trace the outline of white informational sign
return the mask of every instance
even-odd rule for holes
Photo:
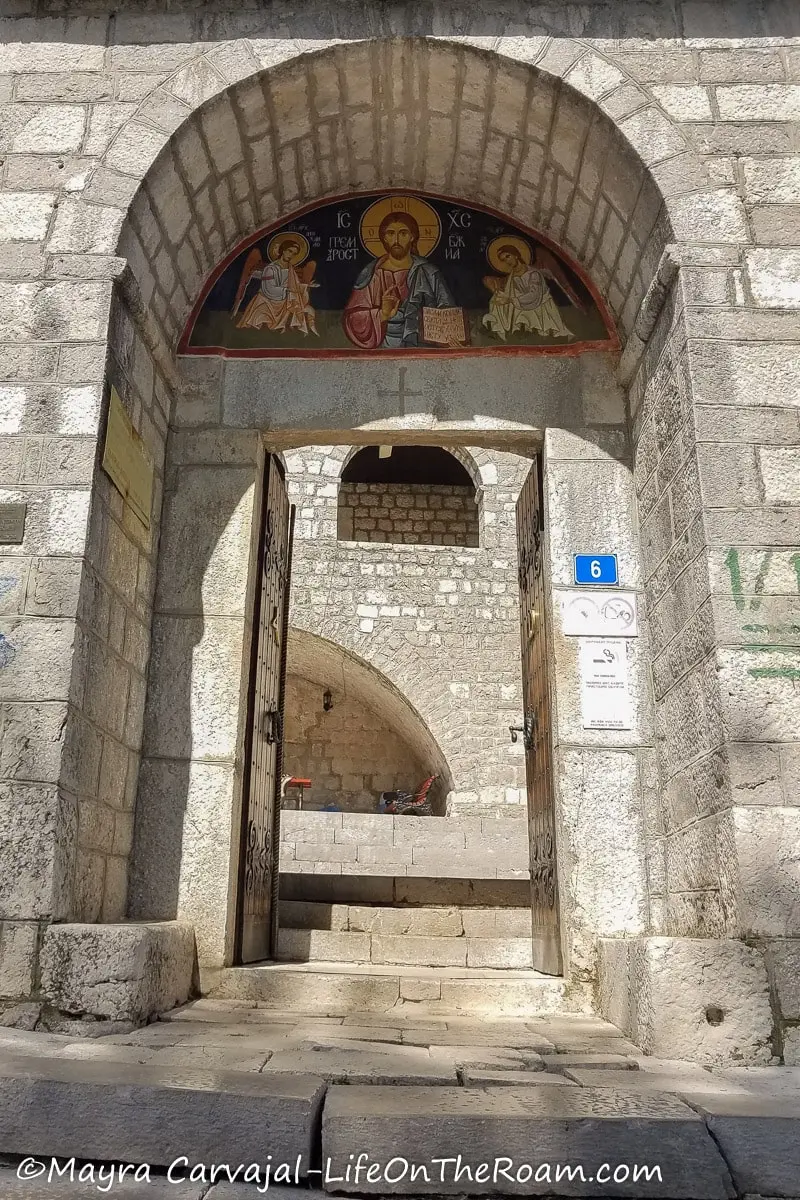
[[[585,638],[579,644],[579,661],[582,721],[584,729],[628,730],[632,728],[632,706],[628,679],[627,646],[623,639],[596,638]]]
[[[638,635],[636,593],[627,591],[602,591],[593,589],[560,593],[563,618],[562,625],[564,634],[584,636],[629,637]]]

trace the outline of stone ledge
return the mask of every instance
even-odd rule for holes
[[[46,1022],[51,1029],[66,1025],[80,1033],[79,1025],[110,1021],[128,1023],[131,1027],[143,1024],[158,1014],[185,1002],[198,991],[194,926],[183,922],[130,923],[116,924],[53,924],[45,930],[41,956],[41,998],[47,1013]]]
[[[800,1196],[800,1103],[787,1098],[720,1095],[696,1095],[691,1098],[692,1107],[705,1118],[706,1124],[728,1162],[735,1183],[740,1192],[758,1192],[763,1195],[793,1197]]]
[[[601,1164],[660,1164],[663,1182],[646,1184],[648,1195],[697,1200],[726,1200],[734,1195],[727,1166],[703,1121],[689,1106],[671,1095],[641,1096],[625,1091],[624,1079],[617,1090],[560,1086],[438,1087],[330,1086],[326,1097],[322,1126],[323,1160],[330,1160],[330,1175],[341,1176],[356,1154],[368,1149],[370,1162],[387,1164],[391,1160],[430,1165],[438,1159],[450,1159],[444,1182],[438,1174],[414,1179],[408,1174],[389,1189],[380,1180],[348,1182],[348,1191],[355,1193],[428,1195],[529,1194],[533,1191],[555,1195],[644,1195],[641,1186],[590,1183]],[[480,1163],[492,1164],[499,1159],[510,1160],[518,1167],[530,1162],[534,1171],[541,1163],[582,1164],[587,1182],[566,1184],[496,1183],[478,1170]],[[453,1157],[458,1154],[473,1169],[456,1182],[453,1177]],[[328,1191],[338,1186],[324,1182]]]

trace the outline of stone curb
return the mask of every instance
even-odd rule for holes
[[[304,1176],[310,1166],[325,1086],[322,1080],[309,1074],[262,1075],[256,1072],[169,1069],[126,1063],[7,1056],[0,1060],[0,1154],[75,1157],[92,1162],[123,1161],[167,1167],[183,1154],[192,1162],[227,1163],[263,1162],[269,1153],[274,1163],[301,1161],[299,1176]]]
[[[323,1160],[325,1192],[354,1195],[543,1195],[551,1197],[652,1197],[656,1200],[732,1200],[734,1196],[800,1198],[800,1102],[795,1098],[736,1094],[704,1091],[714,1077],[695,1068],[682,1079],[633,1070],[572,1069],[544,1080],[542,1072],[464,1070],[464,1085],[326,1084],[318,1075],[290,1072],[172,1070],[150,1065],[6,1054],[0,1057],[0,1155],[94,1162],[148,1163],[155,1172],[185,1155],[191,1163],[276,1163],[301,1161],[301,1180]],[[114,1189],[130,1200],[248,1200],[259,1193],[251,1186],[215,1184],[209,1191],[155,1179],[144,1192],[132,1179]],[[17,1179],[15,1166],[0,1167],[1,1200],[45,1200],[41,1182]],[[367,1166],[402,1160],[427,1166],[428,1173],[394,1179],[354,1174],[353,1165],[364,1152]],[[662,1180],[602,1182],[595,1177],[601,1164],[660,1167]],[[72,1200],[88,1200],[98,1189],[60,1179],[46,1192]],[[440,1179],[435,1161],[459,1156],[472,1173]],[[529,1162],[534,1170],[550,1163],[550,1175],[540,1181],[513,1178],[513,1172]],[[271,1187],[273,1200],[324,1195],[322,1191]],[[511,1159],[496,1183],[477,1169],[479,1164]],[[555,1178],[556,1165],[584,1168],[584,1178]]]

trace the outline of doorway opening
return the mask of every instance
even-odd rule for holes
[[[245,930],[251,892],[261,907],[256,935],[239,933],[240,962],[277,957],[438,966],[532,968],[555,975],[561,973],[553,829],[545,572],[546,557],[539,460],[536,450],[402,444],[383,433],[367,446],[305,444],[268,457],[259,609],[251,670],[250,771],[243,809],[239,928]],[[290,511],[295,513],[290,592],[274,539],[280,529],[288,550]],[[390,797],[405,792],[412,815],[394,815]],[[396,931],[376,940],[375,929]]]

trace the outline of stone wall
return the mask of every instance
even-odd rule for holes
[[[796,350],[784,341],[793,285],[743,283],[738,255],[711,249],[693,253],[691,268],[675,274],[630,394],[636,441],[635,475],[642,526],[642,554],[652,646],[658,773],[646,814],[653,928],[675,936],[746,940],[760,948],[770,973],[776,1024],[774,1047],[792,1056],[796,1001],[784,967],[796,956],[798,873],[796,848],[800,831],[797,755],[800,716],[793,682],[797,676],[800,590],[795,561],[800,514]]]
[[[181,915],[194,923],[200,955],[221,961],[231,945],[233,921],[229,897],[234,890],[238,855],[244,732],[255,571],[250,570],[259,525],[252,517],[259,503],[264,455],[255,431],[230,435],[220,445],[215,438],[188,439],[174,430],[170,439],[144,728],[128,916],[161,921]]]
[[[324,637],[377,667],[414,705],[444,754],[452,775],[451,810],[460,811],[510,806],[524,813],[525,783],[523,748],[510,742],[509,726],[520,723],[521,682],[515,503],[531,461],[519,455],[477,449],[458,451],[481,480],[482,545],[471,547],[350,543],[338,540],[338,482],[349,448],[318,446],[286,452],[289,497],[298,505],[290,617],[293,626]]]
[[[702,664],[711,647],[703,634],[708,595],[707,574],[682,298],[679,288],[667,300],[631,394],[636,433],[635,478],[642,532],[642,562],[654,659],[653,672],[659,786],[648,822],[648,867],[655,931],[723,936],[728,929],[721,905],[728,888],[722,884],[715,837],[715,802],[705,810],[705,799],[714,795],[700,784],[696,765],[718,752],[724,737],[718,704],[706,690],[716,685]],[[690,643],[679,636],[682,628],[692,631]]]
[[[791,932],[796,891],[791,845],[797,845],[800,783],[793,742],[798,730],[797,704],[790,685],[796,671],[799,594],[794,545],[800,512],[800,454],[796,447],[798,379],[793,349],[775,340],[747,346],[739,333],[756,326],[756,314],[742,312],[737,322],[714,323],[720,336],[714,342],[697,336],[712,318],[683,277],[669,297],[632,395],[637,429],[636,480],[642,517],[644,566],[653,649],[658,748],[663,787],[658,817],[666,885],[664,925],[672,935],[769,937]],[[777,339],[777,314],[765,313],[758,326]]]
[[[551,591],[550,668],[556,697],[552,708],[553,782],[555,797],[555,835],[561,914],[571,914],[561,930],[564,956],[571,974],[591,980],[596,972],[597,936],[631,938],[648,933],[658,899],[658,881],[647,877],[646,866],[645,813],[653,798],[653,710],[649,674],[650,651],[644,611],[635,492],[628,462],[628,439],[618,430],[607,429],[602,450],[561,430],[548,430],[545,436],[544,492],[547,509],[548,554],[546,569]],[[637,636],[623,639],[629,694],[630,718],[621,730],[584,728],[578,637],[564,633],[563,609],[575,595],[573,554],[579,550],[616,554],[620,586],[636,595],[639,623]],[[602,497],[602,520],[598,519],[596,497]]]
[[[477,547],[479,543],[479,512],[473,488],[454,485],[429,485],[341,483],[339,487],[338,510],[338,538],[343,541],[466,546]]]
[[[412,877],[428,879],[493,880],[527,880],[530,868],[527,822],[494,816],[462,818],[395,816],[389,814],[311,813],[284,810],[281,815],[280,871],[289,874]]]
[[[157,370],[150,348],[137,332],[128,308],[119,298],[113,307],[114,349],[107,370],[154,464],[154,491],[149,529],[144,526],[104,473],[98,473],[91,506],[76,637],[77,656],[83,670],[73,676],[74,705],[65,732],[66,745],[79,769],[74,915],[80,921],[119,921],[127,912],[129,859],[134,835],[134,811],[138,782],[163,488],[164,462],[171,394],[165,377]]]
[[[421,761],[417,752],[377,713],[351,695],[338,693],[329,712],[323,708],[323,685],[291,674],[287,680],[285,716],[284,774],[312,779],[312,786],[304,791],[303,810],[314,810],[334,801],[343,811],[375,813],[381,791],[401,790],[411,791],[436,768]]]
[[[6,450],[3,501],[22,501],[28,506],[23,544],[4,549],[0,690],[0,918],[0,1002],[29,995],[36,980],[42,921],[53,918],[86,921],[119,921],[126,913],[144,707],[170,393],[170,388],[120,294],[110,309],[115,348],[107,361],[105,345],[84,342],[96,317],[87,298],[80,317],[71,314],[76,342],[64,345],[53,360],[49,382],[3,389],[0,412]],[[105,425],[109,391],[102,381],[114,384],[155,468],[150,529],[145,527],[97,464],[99,432]]]
[[[40,922],[73,916],[79,796],[96,795],[103,751],[103,734],[91,725],[84,754],[77,753],[84,713],[86,660],[74,654],[75,644],[86,645],[79,619],[87,620],[88,579],[82,586],[93,488],[113,503],[108,481],[93,483],[106,356],[105,344],[111,285],[95,284],[87,290],[72,281],[52,281],[48,288],[52,317],[58,328],[56,345],[32,345],[33,332],[6,307],[3,321],[4,383],[0,390],[0,500],[28,506],[22,543],[2,545],[0,566],[0,917],[5,919],[0,952],[0,996],[23,994],[35,971]],[[7,279],[30,246],[11,240],[31,230],[26,223],[5,229],[6,293],[20,287]],[[108,632],[110,595],[104,592],[105,636]],[[122,530],[114,523],[110,531],[124,545]]]

